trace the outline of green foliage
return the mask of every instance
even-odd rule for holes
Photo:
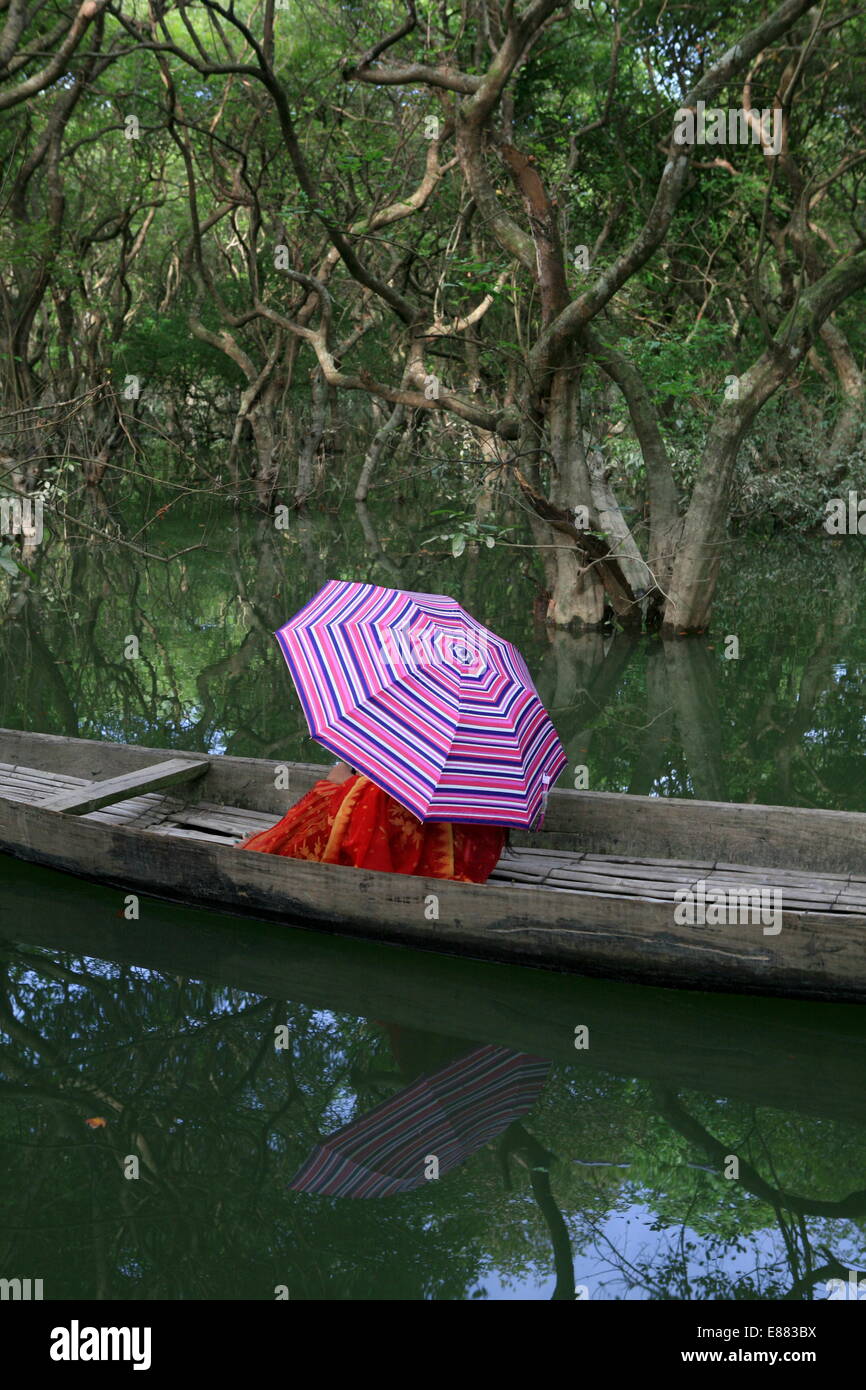
[[[451,554],[456,558],[462,555],[468,543],[481,544],[491,549],[508,534],[513,531],[515,527],[503,527],[498,523],[481,520],[471,515],[452,512],[448,509],[435,509],[430,517],[441,516],[445,522],[455,523],[455,529],[435,534],[422,541],[422,545],[429,545],[435,540],[451,541]]]
[[[112,371],[118,381],[127,373],[139,374],[146,384],[152,381],[159,382],[162,388],[168,383],[183,381],[221,381],[234,386],[242,385],[243,375],[239,367],[221,351],[191,334],[186,314],[179,308],[166,312],[142,311],[115,347],[112,357]]]

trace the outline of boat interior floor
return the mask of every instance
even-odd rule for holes
[[[829,874],[720,862],[644,858],[532,847],[505,851],[489,882],[513,887],[673,902],[676,891],[693,887],[702,880],[710,892],[778,887],[786,911],[827,912],[861,915],[866,913],[866,875]],[[80,817],[89,821],[165,835],[231,845],[275,823],[273,814],[201,801],[192,804],[162,791],[135,796]],[[89,786],[85,778],[0,762],[0,797],[38,805],[67,790]]]

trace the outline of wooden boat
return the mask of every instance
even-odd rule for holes
[[[139,894],[422,949],[657,985],[866,1003],[866,814],[642,797],[611,793],[554,791],[543,832],[520,835],[485,886],[370,872],[236,850],[243,837],[274,822],[323,772],[319,766],[234,757],[181,754],[123,744],[0,730],[0,851]],[[694,925],[678,920],[677,897],[777,892],[780,913],[769,928],[751,912],[719,924]]]

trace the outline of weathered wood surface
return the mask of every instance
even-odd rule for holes
[[[634,897],[673,902],[677,889],[695,889],[701,880],[708,890],[734,891],[779,888],[787,908],[861,913],[866,899],[849,875],[817,875],[794,871],[757,869],[753,866],[601,856],[578,851],[546,850],[525,847],[505,854],[491,876],[491,882],[577,893],[587,892],[623,898]],[[271,825],[272,817],[259,812],[201,802],[191,807],[180,801],[154,796],[135,799],[136,813],[131,815],[115,805],[99,817],[109,823],[127,824],[156,833],[217,843],[236,844],[253,832]],[[58,799],[50,790],[60,784],[52,774],[34,775],[33,768],[0,769],[0,794],[58,810]],[[65,792],[59,800],[91,815],[87,788],[116,785],[75,781],[79,791]],[[156,781],[163,764],[145,773],[126,774],[121,780],[130,795],[147,775]]]
[[[660,990],[427,954],[200,911],[154,901],[145,903],[138,923],[118,918],[122,900],[106,888],[9,861],[0,904],[0,932],[7,942],[75,953],[202,980],[308,1006],[393,1022],[475,1042],[493,1043],[549,1058],[580,1070],[663,1082],[676,1088],[844,1121],[866,1122],[866,1010],[854,1007]],[[573,1031],[578,1023],[589,1028],[589,1048],[576,1051]]]
[[[148,829],[162,822],[169,830],[173,826],[194,827],[215,830],[235,841],[275,823],[273,814],[222,806],[216,803],[199,802],[192,805],[187,801],[157,793],[149,793],[128,797],[97,812],[84,812],[90,819],[109,820]],[[63,789],[86,789],[93,785],[85,780],[22,766],[0,763],[0,797],[46,806]],[[191,790],[188,784],[184,791],[188,794]]]
[[[151,791],[194,781],[206,772],[209,764],[207,760],[194,762],[187,759],[170,759],[155,764],[137,772],[129,772],[113,778],[92,782],[41,801],[42,808],[70,815],[79,815],[98,810],[146,791]]]
[[[616,793],[553,790],[543,832],[515,836],[515,843],[558,848],[577,842],[588,853],[737,863],[866,876],[866,815],[844,812],[634,796]],[[277,819],[326,770],[320,765],[229,757],[212,758],[209,772],[191,789],[190,798],[270,813]],[[164,750],[0,729],[0,761],[61,769],[67,774],[91,780],[137,770],[166,755]],[[288,787],[276,787],[276,772],[288,768]]]
[[[674,923],[671,902],[493,884],[477,885],[372,872],[238,851],[228,844],[147,832],[75,818],[64,822],[64,835],[57,835],[57,815],[40,807],[0,799],[0,848],[26,859],[112,883],[125,889],[247,914],[437,951],[668,985],[866,1002],[866,916],[788,910],[779,936],[765,936],[759,925],[735,924],[694,928]]]

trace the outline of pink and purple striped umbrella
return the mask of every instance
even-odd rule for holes
[[[566,764],[566,755],[518,649],[477,622],[452,598],[334,580],[326,584],[276,635],[299,694],[312,737],[365,774],[422,820],[532,827],[542,818],[548,791]]]
[[[435,1156],[440,1177],[497,1137],[537,1102],[551,1065],[543,1058],[488,1044],[466,1054],[435,1073],[424,1076],[319,1144],[288,1184],[294,1190],[339,1197],[374,1198],[410,1191],[421,1187],[429,1175],[429,1158]]]

